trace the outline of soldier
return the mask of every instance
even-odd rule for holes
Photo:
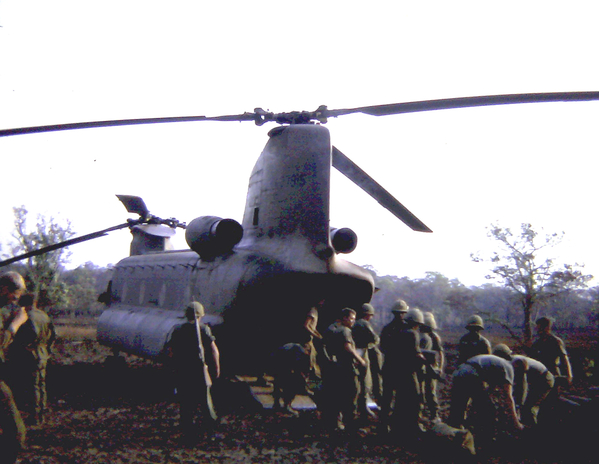
[[[374,308],[369,302],[362,305],[359,313],[359,317],[352,329],[352,335],[356,345],[356,349],[366,362],[366,367],[359,369],[359,380],[360,390],[358,400],[358,414],[364,419],[376,416],[368,407],[368,397],[372,394],[373,388],[373,377],[371,367],[372,365],[379,366],[377,355],[381,353],[378,349],[379,337],[371,326],[370,321],[374,316],[375,312]],[[374,358],[374,362],[369,358]]]
[[[539,317],[536,322],[538,337],[531,347],[530,352],[530,356],[544,364],[555,377],[560,377],[565,378],[570,385],[573,377],[570,361],[563,340],[552,333],[552,320],[547,317]]]
[[[19,331],[9,349],[9,365],[17,402],[22,410],[27,410],[29,421],[34,425],[39,426],[44,422],[47,405],[46,376],[46,370],[51,348],[56,336],[52,322],[45,312],[36,308],[33,294],[28,293],[19,298],[19,305],[25,308],[28,318]]]
[[[463,363],[473,356],[485,354],[491,354],[491,343],[483,336],[479,333],[484,329],[483,321],[481,317],[477,315],[474,315],[469,318],[465,327],[468,331],[459,341],[458,350],[458,365]]]
[[[472,408],[487,422],[493,415],[489,414],[493,399],[498,403],[500,412],[506,417],[508,426],[521,431],[523,427],[518,419],[514,399],[512,394],[514,382],[514,370],[511,363],[497,356],[490,355],[477,355],[460,364],[453,374],[453,383],[451,393],[451,406],[448,424],[456,428],[462,426],[465,420],[465,414],[468,404],[472,399]]]
[[[515,380],[513,392],[515,403],[520,412],[520,418],[523,424],[529,426],[536,425],[538,421],[538,416],[539,410],[542,404],[550,394],[554,387],[555,381],[553,375],[545,365],[534,359],[525,356],[517,355],[513,355],[512,351],[506,344],[499,344],[493,350],[493,354],[511,362],[515,373]]]
[[[214,376],[218,378],[220,374],[220,367],[219,352],[213,335],[209,327],[199,322],[204,315],[204,308],[199,302],[190,302],[185,311],[186,322],[175,328],[168,346],[168,351],[171,358],[174,370],[174,375],[180,406],[180,424],[184,441],[191,444],[195,440],[194,427],[194,418],[199,407],[202,418],[202,425],[207,433],[212,432],[217,424],[217,416],[213,406],[210,389],[212,382],[207,363],[211,363],[214,371]]]
[[[310,369],[310,358],[309,354],[306,350],[306,346],[296,343],[288,343],[277,349],[273,355],[274,376],[273,395],[273,410],[278,411],[282,410],[298,417],[297,411],[292,408],[292,403],[296,395],[305,393],[306,382]],[[284,402],[281,407],[281,400]]]
[[[425,366],[424,375],[421,384],[424,402],[427,408],[431,420],[438,420],[438,416],[439,404],[437,394],[437,383],[443,372],[445,360],[444,351],[440,337],[436,331],[437,327],[436,321],[432,312],[424,312],[424,324],[420,329],[421,334],[420,345],[422,351],[427,361]]]
[[[419,340],[418,327],[424,322],[422,314],[418,309],[409,310],[406,303],[402,300],[398,300],[392,310],[396,314],[395,319],[383,329],[381,336],[381,349],[385,357],[383,369],[383,402],[381,410],[381,431],[386,434],[390,426],[393,431],[401,433],[402,438],[408,440],[419,437],[420,432],[419,419],[421,408],[421,395],[418,374],[425,362],[419,346]],[[395,408],[391,409],[395,399]]]
[[[27,321],[27,312],[16,304],[26,288],[24,280],[20,274],[11,271],[0,275],[0,430],[0,450],[6,463],[15,462],[19,451],[25,447],[26,430],[21,416],[17,408],[11,391],[7,383],[6,370],[7,372],[6,359],[7,350],[21,326]]]
[[[323,335],[324,347],[329,360],[323,372],[323,387],[325,391],[325,401],[323,415],[325,426],[332,430],[348,428],[348,431],[353,432],[357,431],[356,418],[358,394],[359,390],[358,373],[358,366],[366,367],[366,362],[356,351],[351,329],[355,323],[356,313],[352,308],[344,308],[339,319],[328,327]]]

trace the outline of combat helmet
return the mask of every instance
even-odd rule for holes
[[[375,314],[375,310],[373,306],[372,305],[368,303],[364,303],[361,307],[360,312],[361,315],[366,315],[370,314],[374,315]]]
[[[407,311],[405,318],[406,323],[407,322],[411,322],[416,324],[423,325],[424,323],[424,319],[423,314],[421,310],[417,308],[412,308]]]
[[[423,314],[424,320],[424,325],[428,327],[433,330],[437,330],[437,326],[435,318],[433,313],[431,312],[426,312]]]
[[[407,313],[409,308],[409,307],[405,301],[401,299],[398,299],[393,305],[391,309],[392,312],[399,313]]]
[[[501,343],[495,346],[492,354],[499,357],[509,361],[511,361],[513,352],[512,351],[506,344]]]
[[[193,301],[194,302],[190,302],[185,311],[185,314],[188,319],[192,319],[199,318],[203,317],[205,315],[205,311],[203,306],[201,303]]]
[[[484,330],[484,326],[482,318],[478,315],[474,315],[469,318],[465,327],[468,329],[473,329]]]

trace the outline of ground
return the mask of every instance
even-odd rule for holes
[[[321,429],[316,410],[301,411],[299,418],[264,410],[252,400],[244,383],[230,384],[216,395],[222,422],[212,440],[200,439],[196,445],[183,446],[178,429],[178,410],[168,372],[163,365],[129,356],[121,363],[104,363],[111,351],[95,343],[93,326],[58,324],[59,337],[48,373],[49,411],[47,422],[42,426],[28,430],[28,449],[19,456],[19,463],[272,463],[333,462],[337,463],[430,462],[449,462],[450,457],[435,453],[434,441],[399,445],[397,440],[378,436],[375,422],[369,423],[358,438],[351,439],[342,435],[330,436]],[[472,462],[510,463],[515,462],[592,462],[583,449],[587,439],[578,435],[576,442],[568,445],[578,448],[574,454],[554,443],[550,453],[540,453],[531,443],[547,447],[543,441],[528,441],[526,436],[501,442],[483,456],[479,455]],[[572,348],[579,379],[568,394],[578,397],[590,397],[593,390],[589,359],[595,354],[591,349],[597,335],[581,333],[575,336],[583,342]],[[441,387],[442,417],[447,416],[449,380]],[[454,356],[453,345],[448,343],[449,367],[451,371]]]

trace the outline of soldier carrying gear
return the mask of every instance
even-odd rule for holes
[[[465,327],[469,331],[460,340],[458,347],[458,365],[463,363],[473,356],[484,354],[491,354],[491,345],[489,341],[479,333],[484,329],[483,321],[481,317],[477,315],[474,315],[469,318]]]
[[[202,426],[208,434],[212,432],[217,423],[217,416],[213,406],[210,388],[212,383],[207,364],[211,362],[215,378],[220,375],[219,351],[210,328],[199,321],[204,315],[204,307],[199,302],[191,302],[184,311],[187,321],[174,329],[167,349],[173,365],[175,381],[180,405],[180,424],[184,441],[191,444],[195,440],[194,427],[194,418],[199,407],[202,418]]]
[[[46,370],[52,346],[56,337],[54,327],[51,320],[46,313],[36,307],[33,294],[28,293],[19,298],[19,305],[25,308],[28,318],[16,335],[14,341],[9,348],[8,362],[11,375],[11,380],[16,400],[21,410],[26,410],[29,414],[28,420],[35,425],[40,425],[44,422],[47,405]]]
[[[8,349],[19,329],[28,319],[27,312],[16,304],[26,289],[24,280],[21,275],[15,272],[6,272],[0,276],[0,430],[0,449],[2,453],[2,459],[9,463],[16,461],[19,450],[25,449],[26,430],[20,413],[14,400],[12,392],[7,383],[7,367],[6,362]]]
[[[358,368],[358,378],[360,386],[358,400],[358,414],[364,419],[375,415],[368,407],[368,397],[371,396],[380,400],[381,387],[380,376],[380,369],[382,366],[382,355],[378,347],[379,341],[379,337],[374,330],[370,322],[375,314],[375,309],[370,303],[364,303],[358,313],[359,317],[352,329],[352,335],[356,345],[356,349],[366,362],[367,366]]]
[[[425,368],[424,375],[421,382],[424,403],[428,410],[430,419],[434,421],[438,418],[439,403],[437,393],[437,381],[441,378],[444,366],[445,358],[440,336],[436,333],[437,325],[434,316],[432,312],[424,312],[424,324],[420,329],[421,334],[420,347],[427,361]]]
[[[416,309],[409,311],[404,301],[394,313],[397,317],[384,327],[381,336],[381,348],[385,357],[385,362],[383,368],[383,399],[380,413],[382,432],[387,433],[390,426],[392,431],[401,433],[401,438],[408,440],[418,437],[421,430],[419,426],[419,418],[421,407],[421,398],[418,374],[425,361],[419,346],[418,326],[423,322],[422,312]],[[405,314],[405,321],[398,318],[397,314]]]

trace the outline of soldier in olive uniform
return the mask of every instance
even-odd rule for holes
[[[515,373],[515,381],[513,391],[515,403],[520,413],[520,418],[523,424],[529,426],[537,425],[539,411],[543,403],[548,397],[554,388],[555,382],[553,375],[546,366],[537,360],[521,355],[514,355],[509,347],[504,344],[498,344],[493,350],[493,354],[511,362]]]
[[[554,376],[559,377],[563,377],[570,384],[573,378],[571,365],[569,359],[563,340],[552,333],[552,320],[546,317],[540,317],[536,322],[538,337],[536,341],[532,344],[530,351],[530,356],[545,365]]]
[[[439,405],[437,393],[437,383],[442,374],[445,360],[444,351],[440,337],[436,331],[437,325],[433,313],[427,311],[424,315],[424,323],[420,329],[421,334],[420,345],[422,351],[427,361],[424,370],[424,374],[421,383],[423,394],[423,399],[428,411],[430,419],[434,421],[438,419],[438,415]]]
[[[0,447],[2,458],[7,463],[16,461],[18,451],[25,448],[26,429],[13,397],[12,392],[6,382],[6,373],[7,369],[6,362],[7,350],[21,326],[27,321],[27,312],[16,304],[25,290],[25,284],[21,275],[15,272],[8,272],[0,275],[0,430]]]
[[[172,360],[174,375],[180,406],[180,424],[184,441],[191,442],[196,438],[194,428],[194,419],[199,407],[202,419],[202,425],[206,432],[211,433],[217,424],[217,416],[213,406],[210,389],[212,382],[207,363],[212,363],[215,378],[220,375],[220,369],[219,352],[213,335],[209,327],[199,322],[204,315],[204,308],[199,302],[191,302],[185,310],[186,322],[174,329],[168,348],[169,355]]]
[[[323,335],[324,347],[329,361],[322,370],[325,398],[322,417],[327,428],[332,431],[346,428],[351,432],[357,431],[356,417],[357,411],[357,400],[359,391],[358,372],[358,366],[366,367],[366,363],[356,350],[351,330],[356,321],[356,312],[350,308],[344,308],[339,319],[328,327]]]
[[[21,327],[9,349],[9,363],[11,375],[11,379],[17,402],[22,411],[27,411],[29,422],[34,425],[40,425],[44,422],[47,405],[46,376],[46,370],[51,348],[55,338],[54,326],[46,313],[36,308],[33,294],[28,293],[22,296],[19,301],[19,305],[25,308],[28,316],[27,322]]]
[[[458,359],[457,364],[459,365],[463,363],[473,356],[487,354],[491,354],[491,343],[479,333],[484,330],[483,320],[479,315],[474,315],[469,318],[465,327],[468,331],[459,341],[458,350]]]
[[[369,321],[374,317],[375,311],[372,305],[364,303],[359,312],[359,317],[352,329],[352,333],[356,346],[358,352],[366,362],[366,367],[359,367],[359,378],[360,390],[358,400],[358,414],[364,419],[376,416],[368,407],[368,397],[372,395],[373,387],[373,376],[371,368],[372,365],[378,366],[377,352],[380,353],[378,349],[379,338]]]
[[[416,309],[408,310],[407,305],[402,299],[395,304],[393,310],[395,314],[405,313],[405,317],[398,321],[398,316],[384,328],[381,334],[381,348],[385,357],[383,369],[383,402],[381,410],[381,425],[383,434],[388,431],[389,427],[403,439],[408,440],[418,437],[421,431],[419,424],[419,420],[421,409],[421,394],[418,373],[422,370],[425,360],[420,350],[418,328],[423,322],[422,313]]]

